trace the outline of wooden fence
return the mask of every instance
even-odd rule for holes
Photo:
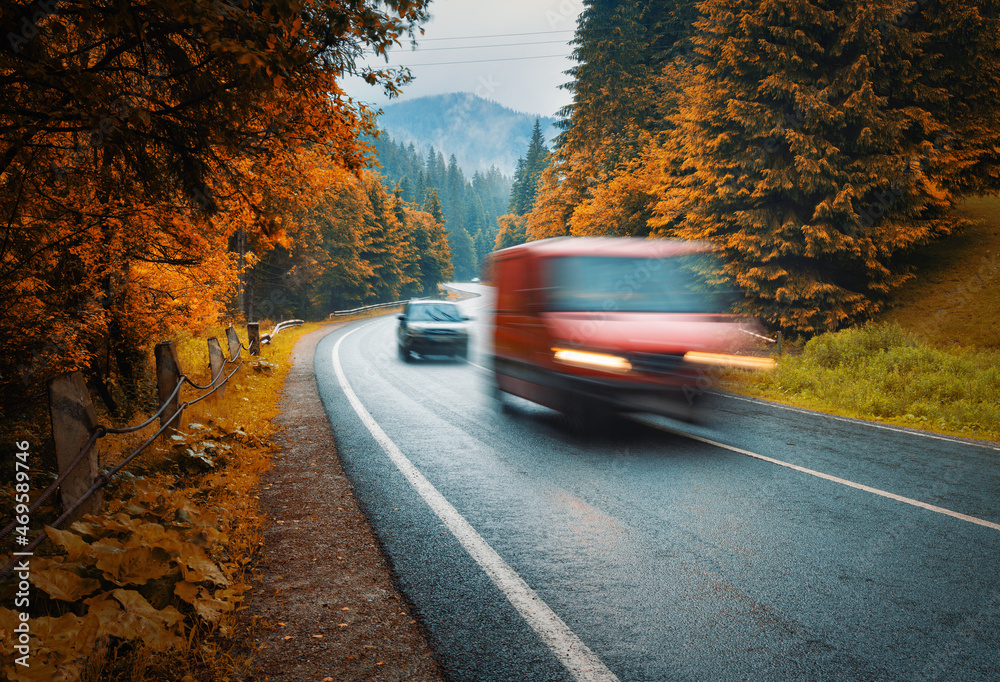
[[[63,513],[48,526],[56,528],[68,520],[74,520],[88,513],[99,513],[103,500],[102,488],[117,474],[160,436],[175,433],[184,409],[218,392],[224,396],[226,384],[242,365],[242,351],[247,350],[251,356],[259,354],[261,343],[267,343],[282,330],[302,323],[301,319],[280,322],[270,333],[260,336],[258,323],[247,323],[247,346],[241,342],[235,329],[231,325],[226,331],[229,359],[224,356],[219,340],[213,336],[207,342],[212,381],[202,386],[183,373],[172,341],[158,343],[154,349],[159,406],[157,412],[143,423],[125,428],[113,428],[100,425],[82,374],[78,371],[60,375],[50,380],[48,387],[50,413],[59,474],[26,510],[29,516],[58,489]],[[95,446],[100,438],[108,435],[133,433],[146,428],[158,420],[159,428],[137,448],[108,470],[100,473]],[[180,403],[180,390],[185,383],[206,392],[191,400]],[[41,532],[30,544],[17,550],[22,554],[29,553],[48,536]],[[0,540],[11,533],[17,526],[16,519],[0,531]],[[0,572],[0,578],[9,574],[17,561],[11,560]],[[230,365],[236,365],[227,375],[226,368]]]

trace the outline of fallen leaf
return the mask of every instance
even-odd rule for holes
[[[294,638],[291,636],[286,636],[282,639],[287,640]]]

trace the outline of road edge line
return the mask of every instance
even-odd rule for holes
[[[1000,531],[1000,524],[975,517],[876,488],[766,456],[700,436],[688,433],[637,417],[632,417],[635,421],[662,431],[701,442],[710,445],[793,470],[900,502]]]
[[[343,341],[355,332],[367,327],[369,323],[349,331],[337,340],[331,352],[334,370],[341,388],[355,412],[383,450],[432,510],[503,594],[529,626],[535,631],[575,680],[582,682],[619,682],[617,678],[602,662],[502,558],[399,449],[369,413],[351,387],[340,363],[339,350]]]

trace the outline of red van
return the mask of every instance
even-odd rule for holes
[[[711,245],[699,242],[624,238],[561,237],[526,243],[491,253],[488,271],[497,296],[493,335],[493,366],[500,400],[506,392],[566,413],[582,424],[615,412],[647,412],[688,419],[695,416],[695,399],[707,384],[707,367],[724,364],[764,368],[771,360],[747,354],[753,340],[750,321],[732,314],[733,293],[727,289]]]

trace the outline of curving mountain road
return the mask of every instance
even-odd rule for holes
[[[454,680],[998,679],[1000,673],[1000,447],[828,416],[715,392],[704,396],[704,418],[696,426],[653,417],[634,420],[614,438],[582,439],[566,429],[557,413],[511,397],[507,413],[493,403],[484,357],[489,288],[462,285],[484,296],[463,303],[476,318],[469,364],[439,358],[407,365],[396,358],[393,317],[377,318],[333,332],[317,346],[314,370],[345,470],[407,597],[412,602],[444,667]]]

